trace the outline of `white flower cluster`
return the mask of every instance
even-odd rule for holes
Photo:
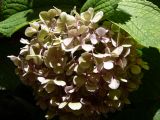
[[[16,71],[17,73],[25,84],[32,86],[37,100],[37,104],[43,109],[49,110],[46,116],[49,120],[56,115],[59,115],[61,119],[65,119],[73,117],[80,117],[84,119],[90,118],[101,113],[105,113],[119,109],[125,104],[129,103],[127,97],[129,92],[138,88],[142,74],[141,69],[149,69],[147,63],[143,61],[137,53],[137,44],[131,39],[124,34],[112,31],[109,27],[108,30],[105,25],[99,26],[98,22],[102,19],[103,15],[102,11],[95,13],[93,8],[90,8],[86,11],[80,14],[78,14],[74,8],[69,15],[68,14],[56,8],[46,11],[40,12],[40,20],[29,24],[31,25],[25,30],[25,35],[31,39],[30,41],[22,38],[20,42],[26,45],[21,50],[19,56],[9,56],[9,57],[17,67]]]

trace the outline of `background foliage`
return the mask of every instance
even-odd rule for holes
[[[159,10],[160,4],[159,0],[96,0],[1,0],[0,3],[0,119],[7,120],[10,118],[18,120],[44,120],[44,114],[35,104],[34,98],[32,94],[32,90],[26,86],[22,85],[19,79],[15,74],[13,65],[10,60],[5,57],[12,54],[17,55],[21,46],[18,41],[21,37],[25,38],[24,33],[24,27],[30,22],[38,18],[38,13],[43,10],[47,10],[55,6],[66,11],[70,11],[74,6],[77,6],[78,11],[84,11],[89,7],[93,7],[97,11],[102,10],[105,14],[104,18],[116,24],[129,33],[138,42],[146,47],[143,50],[143,56],[144,60],[148,62],[151,70],[144,72],[144,77],[141,85],[138,91],[136,91],[130,95],[131,104],[127,106],[120,111],[112,113],[106,115],[102,115],[102,119],[107,120],[160,120],[160,55],[159,51],[160,45],[160,8]]]

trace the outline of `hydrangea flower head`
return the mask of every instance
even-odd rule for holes
[[[120,110],[124,104],[129,104],[128,96],[129,92],[136,90],[141,82],[140,81],[142,74],[142,69],[149,69],[147,63],[142,60],[140,55],[137,52],[138,47],[136,42],[125,34],[122,34],[112,31],[112,27],[108,28],[104,25],[100,26],[99,23],[103,16],[103,12],[101,11],[95,13],[93,8],[90,8],[86,11],[80,14],[77,13],[75,9],[70,14],[63,12],[57,8],[55,8],[48,11],[41,12],[39,16],[40,20],[29,24],[31,25],[26,29],[25,34],[29,40],[22,38],[20,41],[24,46],[17,57],[13,55],[9,57],[17,67],[16,72],[20,77],[24,84],[31,86],[33,88],[35,97],[39,106],[43,109],[48,111],[46,115],[47,119],[52,119],[54,116],[59,115],[61,120],[73,119],[76,118],[84,119],[99,118],[97,116],[103,113],[111,112],[116,110]]]

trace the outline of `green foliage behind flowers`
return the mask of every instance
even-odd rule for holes
[[[31,40],[23,39],[23,38],[19,41],[26,45],[22,48],[18,57],[14,56],[8,56],[13,62],[17,66],[16,70],[22,81],[33,88],[37,103],[41,108],[48,111],[46,117],[48,119],[52,119],[54,116],[59,115],[61,120],[74,119],[78,118],[81,119],[100,119],[99,115],[103,113],[114,112],[112,111],[120,110],[125,104],[129,104],[128,93],[138,89],[143,75],[142,70],[144,69],[149,70],[148,64],[141,59],[141,55],[137,53],[140,47],[129,35],[118,27],[109,22],[107,27],[105,22],[102,27],[98,24],[104,15],[102,11],[95,13],[93,8],[90,8],[86,11],[79,14],[74,7],[70,14],[64,12],[57,8],[55,8],[48,11],[43,11],[39,14],[40,20],[35,22],[30,23],[30,27],[25,30],[25,34]]]

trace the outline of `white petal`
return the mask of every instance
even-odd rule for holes
[[[128,44],[124,44],[121,46],[126,47],[131,47],[133,45]]]
[[[28,51],[29,46],[27,44],[25,47],[21,48],[20,53],[18,54],[22,55],[29,52]]]
[[[29,72],[29,65],[26,65],[24,68],[25,73],[26,72]]]
[[[94,46],[89,44],[84,44],[83,46],[82,44],[82,49],[83,49],[88,52],[93,50],[94,48]]]
[[[30,44],[28,40],[26,39],[21,38],[20,41],[22,44],[28,44],[26,45]]]
[[[128,82],[128,80],[124,79],[119,79],[123,82]]]
[[[13,55],[9,55],[11,56],[7,56],[9,59],[10,57],[10,60],[15,64],[13,65],[18,66],[19,60],[19,58]]]
[[[130,53],[130,49],[129,47],[124,55],[124,57],[127,57]]]
[[[120,81],[112,78],[110,84],[108,86],[112,89],[117,89],[120,85]]]
[[[93,71],[93,73],[98,73],[99,72],[96,66]]]
[[[118,57],[120,57],[118,56],[122,53],[123,49],[123,46],[120,46],[116,48],[112,51],[113,56]]]
[[[67,104],[67,102],[63,102],[59,104],[58,108],[60,109],[64,108]]]
[[[115,42],[116,41],[111,38],[112,45],[115,47],[117,47],[117,43]]]
[[[67,105],[73,110],[77,110],[81,109],[82,105],[80,102],[73,102],[75,103],[71,102]]]
[[[108,56],[112,56],[109,54],[97,54],[93,53],[93,56],[97,58],[103,58]]]
[[[44,84],[48,82],[50,80],[47,80],[43,77],[37,77],[37,79],[40,83],[41,81],[41,84]]]
[[[66,82],[62,80],[52,80],[54,81],[54,85],[55,84],[58,86],[65,86],[66,84]]]
[[[103,62],[103,65],[105,69],[109,70],[113,68],[114,66],[113,61],[106,61],[108,62]]]
[[[91,21],[91,22],[96,23],[103,17],[103,13],[104,12],[101,11],[97,12]]]

